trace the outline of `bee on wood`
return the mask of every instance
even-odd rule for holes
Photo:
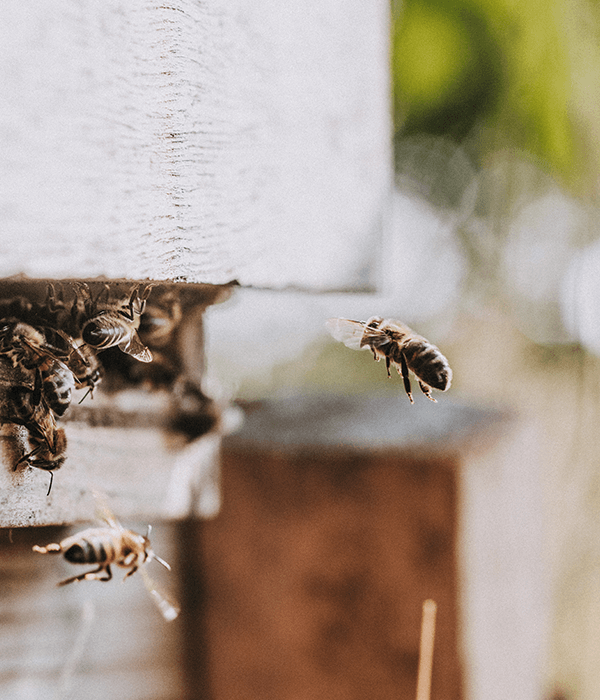
[[[66,334],[47,328],[38,329],[15,319],[4,319],[0,328],[0,352],[10,360],[14,368],[20,367],[39,373],[42,381],[42,391],[45,401],[58,417],[64,415],[71,402],[72,392],[76,385],[76,377],[67,363],[75,355],[79,354],[71,340]],[[47,343],[49,334],[54,344]],[[62,344],[60,348],[57,339]]]
[[[325,324],[333,338],[344,343],[347,347],[358,350],[370,348],[376,361],[385,358],[387,374],[391,378],[390,369],[392,364],[402,376],[405,390],[411,403],[414,403],[409,376],[409,370],[413,372],[423,393],[432,401],[437,401],[431,394],[432,387],[443,392],[450,388],[452,372],[447,360],[437,347],[405,325],[396,321],[375,316],[364,322],[338,318],[329,319]]]
[[[86,529],[57,543],[44,546],[33,545],[33,551],[40,553],[62,553],[66,560],[75,564],[98,564],[97,568],[59,582],[59,587],[78,581],[88,580],[109,581],[112,577],[111,566],[115,565],[128,570],[124,577],[124,581],[139,569],[147,589],[164,618],[168,621],[175,619],[179,613],[178,607],[159,591],[143,566],[154,559],[170,571],[169,564],[156,555],[151,547],[149,539],[151,529],[149,525],[146,535],[140,535],[134,531],[126,529],[110,514],[103,516],[106,526]]]
[[[0,421],[21,425],[26,429],[30,448],[29,452],[20,458],[14,466],[13,472],[24,462],[30,466],[50,472],[50,481],[47,496],[51,491],[53,480],[53,472],[61,467],[66,459],[65,454],[67,445],[67,441],[64,429],[58,427],[53,413],[46,402],[42,393],[41,380],[41,375],[36,373],[33,389],[26,385],[15,384],[9,387],[6,393],[6,405],[2,410]]]
[[[108,285],[106,285],[94,299],[87,285],[81,283],[78,287],[79,297],[82,299],[85,311],[85,317],[81,325],[81,337],[86,344],[97,350],[102,350],[117,346],[123,352],[142,362],[152,362],[152,353],[140,340],[137,330],[140,324],[140,318],[144,312],[147,300],[153,285],[147,285],[142,294],[139,293],[140,285],[135,285],[132,289],[127,302],[113,305],[108,305]],[[98,310],[102,294],[106,296],[105,308]]]

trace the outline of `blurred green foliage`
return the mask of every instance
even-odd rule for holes
[[[460,142],[467,138],[476,144],[480,156],[493,149],[514,148],[525,151],[572,184],[583,174],[597,173],[600,149],[600,126],[597,110],[600,82],[600,59],[597,2],[574,0],[407,0],[393,4],[392,41],[392,62],[396,134],[398,138],[419,133],[450,136]]]

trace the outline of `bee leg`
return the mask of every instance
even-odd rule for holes
[[[391,378],[391,374],[390,370],[391,362],[389,356],[386,356],[386,366],[387,376],[390,380]]]
[[[411,403],[411,404],[415,404],[412,396],[411,387],[408,368],[405,357],[403,352],[400,353],[401,367],[401,373],[403,380],[405,390],[408,397]]]
[[[19,466],[24,463],[30,464],[29,463],[30,458],[34,456],[41,450],[41,446],[39,446],[27,454],[21,457],[16,463],[13,468],[13,471],[16,471]]]
[[[134,321],[134,307],[135,303],[139,300],[139,295],[138,293],[139,285],[135,285],[132,289],[127,303],[122,306],[119,310],[118,308],[117,313],[129,321]]]
[[[33,551],[40,553],[59,553],[62,551],[60,545],[57,543],[52,543],[43,547],[41,546],[35,545],[32,547]]]
[[[49,283],[47,286],[46,297],[45,304],[51,313],[56,313],[60,308],[64,308],[64,303],[57,299],[56,291],[53,284]]]
[[[140,314],[144,312],[146,302],[150,294],[153,287],[156,286],[154,283],[149,283],[145,288],[141,296],[140,297],[138,293],[138,300],[140,303]],[[173,317],[171,312],[171,318]]]
[[[86,317],[90,318],[97,315],[97,311],[102,295],[106,294],[106,305],[108,305],[109,295],[110,290],[109,285],[105,283],[95,298],[93,296],[88,284],[84,282],[78,284],[77,289],[78,293],[83,299],[84,309]],[[75,308],[73,308],[71,313],[76,314]],[[76,306],[77,300],[75,301],[74,307]]]
[[[109,285],[105,283],[95,299],[92,299],[91,294],[90,296],[93,312],[95,314],[97,308],[98,308],[100,300],[103,294],[106,296],[105,304],[108,305],[109,299],[109,294],[110,290]]]
[[[93,389],[94,388],[90,387],[79,402],[78,403],[79,406],[85,399],[90,394],[93,400]]]
[[[123,581],[124,581],[130,576],[138,570],[138,565],[136,564],[126,573],[124,578]]]
[[[419,385],[422,391],[431,401],[436,402],[438,401],[431,395],[431,387],[430,387],[422,381],[418,380]]]
[[[47,498],[50,494],[53,483],[53,471],[50,471],[49,474],[50,474],[50,478],[49,487],[47,493]]]
[[[57,586],[62,586],[67,585],[76,581],[87,580],[109,581],[112,577],[109,565],[100,565],[97,569],[75,576],[58,583]],[[106,571],[108,577],[102,577],[98,575],[101,571]]]

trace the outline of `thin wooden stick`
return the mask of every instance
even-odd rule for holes
[[[417,686],[416,700],[430,700],[430,695],[435,631],[435,626],[437,606],[435,601],[429,599],[424,601],[422,618]]]

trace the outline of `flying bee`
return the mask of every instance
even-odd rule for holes
[[[146,302],[153,285],[148,285],[140,296],[139,290],[140,285],[134,286],[126,303],[115,306],[108,306],[108,284],[104,287],[94,300],[86,283],[78,286],[79,294],[83,299],[86,317],[81,326],[81,336],[84,342],[96,350],[103,350],[116,346],[125,353],[142,362],[152,362],[152,353],[140,340],[137,330],[140,324],[140,317],[144,313]],[[106,308],[98,311],[99,300],[103,293],[107,298]]]
[[[338,318],[329,319],[325,324],[333,338],[344,343],[347,347],[358,350],[370,348],[376,361],[385,358],[387,374],[391,378],[390,366],[394,365],[402,376],[405,390],[411,403],[414,403],[409,376],[409,369],[415,375],[422,391],[431,401],[437,401],[431,394],[432,387],[444,392],[451,386],[452,372],[447,360],[437,347],[405,325],[396,321],[375,316],[364,322]]]
[[[151,529],[149,525],[146,535],[140,535],[134,531],[125,529],[112,515],[107,515],[103,518],[107,526],[86,529],[57,543],[44,546],[33,545],[33,550],[39,553],[62,553],[66,560],[75,564],[98,564],[97,568],[62,581],[57,585],[62,586],[78,581],[87,580],[109,581],[112,577],[111,566],[115,565],[128,570],[124,577],[124,581],[139,569],[146,587],[153,600],[166,620],[170,621],[176,618],[179,613],[178,607],[159,591],[143,566],[154,559],[170,571],[169,564],[156,555],[151,547],[149,539]]]

